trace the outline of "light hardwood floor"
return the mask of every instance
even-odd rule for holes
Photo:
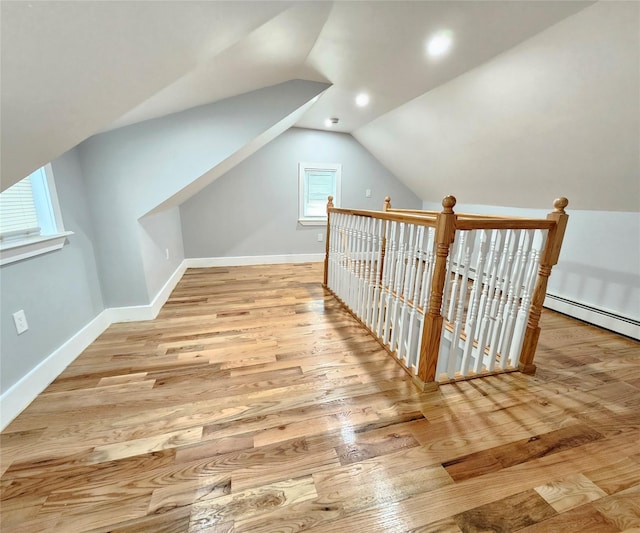
[[[443,386],[436,392],[418,393],[406,375],[366,332],[321,288],[321,264],[189,269],[155,321],[112,325],[1,434],[1,532],[298,532],[457,532],[461,531],[616,532],[640,528],[640,344],[549,311],[543,314],[537,376],[510,374]]]

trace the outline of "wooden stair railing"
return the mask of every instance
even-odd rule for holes
[[[424,390],[446,381],[466,379],[508,371],[536,372],[533,361],[540,330],[538,323],[551,269],[557,262],[568,218],[564,210],[569,202],[563,197],[554,202],[555,210],[544,219],[536,219],[454,213],[455,197],[449,196],[443,199],[441,212],[393,209],[389,197],[385,198],[383,212],[335,208],[329,196],[325,266],[323,284],[411,376],[418,386]]]

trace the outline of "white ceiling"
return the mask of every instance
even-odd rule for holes
[[[324,118],[337,115],[341,122],[335,130],[351,132],[390,111],[477,66],[593,2],[569,1],[535,1],[313,2],[178,2],[84,2],[2,2],[2,189],[95,133],[175,112],[295,78],[329,82],[334,85],[299,119],[297,126],[324,129]],[[455,37],[452,53],[439,61],[431,60],[424,53],[426,38],[439,29],[450,29]],[[372,103],[366,108],[357,108],[352,101],[358,91],[368,91]]]
[[[127,1],[123,2],[83,1],[10,2],[1,1],[1,50],[2,190],[99,131],[163,88],[192,71],[202,62],[226,49],[290,6],[292,2]]]
[[[375,118],[479,65],[547,27],[585,7],[588,2],[492,1],[458,1],[382,2],[336,2],[306,62],[333,84],[320,101],[296,124],[301,127],[322,128],[326,117],[340,117],[337,131],[352,132]],[[425,45],[431,35],[441,30],[450,30],[453,35],[453,50],[445,57],[431,59],[425,53]],[[371,94],[371,104],[365,109],[354,107],[354,98],[360,90]]]
[[[422,199],[435,201],[453,193],[461,203],[550,209],[553,198],[563,195],[570,199],[570,210],[640,211],[640,4],[636,2],[599,2],[527,40],[490,61],[402,105],[353,132],[355,138]]]

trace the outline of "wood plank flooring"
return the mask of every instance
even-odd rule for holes
[[[441,386],[436,392],[418,393],[405,373],[321,287],[321,264],[189,269],[155,321],[112,325],[0,435],[0,531],[5,532],[363,532],[615,532],[640,530],[640,344],[549,311],[543,313],[536,377],[514,373]]]

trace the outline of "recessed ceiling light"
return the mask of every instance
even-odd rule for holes
[[[334,117],[332,118],[327,118],[325,121],[325,126],[327,127],[331,127],[339,123],[339,119]]]
[[[364,93],[359,93],[361,94],[358,94],[355,100],[356,104],[360,107],[364,107],[368,105],[369,101],[369,97],[368,94]]]
[[[450,49],[452,42],[452,33],[449,31],[441,31],[433,36],[427,43],[427,51],[430,56],[435,57],[440,56],[444,54]]]

